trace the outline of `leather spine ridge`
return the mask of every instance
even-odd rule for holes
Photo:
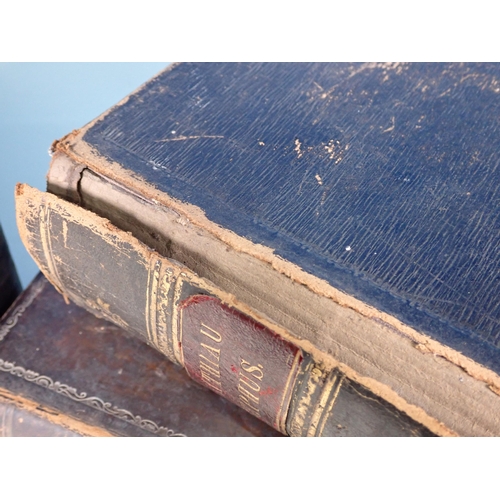
[[[293,435],[336,435],[336,429],[348,429],[356,435],[380,435],[383,427],[383,435],[434,435],[423,425],[414,421],[390,403],[384,402],[367,388],[347,378],[341,370],[321,366],[304,348],[300,341],[292,342],[293,336],[279,325],[178,263],[155,252],[129,234],[116,228],[107,220],[49,193],[41,193],[27,185],[17,188],[16,204],[19,229],[23,242],[46,276],[64,296],[98,316],[110,320],[161,352],[172,362],[183,365],[191,377],[283,432]],[[382,427],[367,425],[362,416],[375,401],[378,409],[371,413],[393,415]],[[339,400],[358,408],[359,421],[351,419],[348,412],[335,412]],[[354,386],[359,388],[344,395],[343,388]]]

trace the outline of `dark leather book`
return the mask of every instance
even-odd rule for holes
[[[278,432],[243,410],[191,380],[181,368],[171,363],[160,353],[127,334],[115,325],[98,318],[73,304],[65,304],[63,297],[40,274],[18,299],[0,323],[0,435],[7,436],[281,436]]]
[[[47,193],[42,193],[25,186],[19,194],[20,223],[23,233],[30,241],[32,253],[64,297],[127,330],[158,350],[173,362],[185,367],[188,374],[196,381],[237,404],[246,411],[287,435],[427,436],[433,433],[336,368],[325,368],[310,355],[287,340],[277,325],[273,326],[282,336],[271,330],[271,323],[206,280],[196,275],[176,262],[165,258],[150,249],[129,234],[115,228],[105,219]]]
[[[21,286],[13,261],[11,257],[3,231],[0,225],[0,317],[2,316],[21,291]]]
[[[499,277],[498,122],[500,66],[496,64],[185,64],[173,65],[85,127],[54,143],[47,195],[19,187],[19,225],[27,247],[54,284],[71,299],[133,331],[202,382],[283,430],[297,434],[316,434],[335,412],[337,389],[357,383],[365,396],[385,403],[438,435],[500,435]],[[236,360],[203,347],[197,336],[202,330],[225,342],[214,324],[226,317],[225,329],[236,333],[227,347]],[[253,398],[239,390],[246,366],[255,375],[274,374],[265,388],[255,379]],[[264,398],[267,387],[282,399]],[[208,359],[213,353],[213,372],[201,355]],[[244,355],[234,350],[244,345]]]

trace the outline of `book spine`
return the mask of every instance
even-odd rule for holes
[[[161,352],[173,362],[182,365],[192,378],[241,407],[283,433],[296,436],[335,435],[433,435],[429,430],[342,373],[338,367],[328,368],[316,362],[311,355],[294,343],[289,332],[178,263],[151,250],[131,235],[116,228],[107,220],[49,193],[41,193],[27,186],[18,185],[16,196],[18,224],[21,236],[28,250],[52,284],[68,299],[131,332]]]
[[[8,248],[6,240],[0,225],[0,317],[1,317],[21,291],[21,285]]]

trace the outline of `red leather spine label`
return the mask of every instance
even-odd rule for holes
[[[181,344],[185,367],[188,373],[192,378],[226,398],[277,429],[283,431],[291,393],[302,357],[299,349],[279,336],[268,328],[242,313],[221,303],[217,298],[195,294],[180,304],[180,314]]]

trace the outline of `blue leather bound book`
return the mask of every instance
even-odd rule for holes
[[[134,239],[207,281],[196,294],[219,297],[221,304],[247,315],[312,358],[319,373],[337,373],[335,383],[325,375],[312,375],[298,362],[297,381],[307,372],[308,380],[285,390],[278,412],[292,434],[314,434],[336,411],[336,395],[345,379],[367,391],[363,398],[378,398],[438,435],[500,435],[500,154],[500,66],[496,64],[369,64],[174,64],[90,124],[54,143],[47,191],[105,219]],[[70,254],[64,258],[50,250],[65,246],[72,227],[68,220],[52,224],[40,214],[39,203],[54,203],[32,195],[20,203],[21,224],[27,246],[55,285],[69,297],[120,323],[132,324],[131,310],[112,299],[127,287],[111,280],[92,288],[99,277],[85,278],[99,263],[87,261],[79,276]],[[188,343],[181,328],[196,330],[202,316],[180,313],[202,306],[172,291],[174,327],[161,350],[181,364],[197,363],[182,350]],[[150,284],[164,276],[152,264],[143,293],[146,301],[137,314],[145,315],[144,339],[161,345],[157,309],[151,314],[151,300],[162,294]],[[317,378],[322,388],[311,414],[306,418],[306,401]],[[264,412],[251,397],[239,391],[240,403]],[[243,364],[222,372],[241,376]],[[192,377],[203,379],[207,373],[190,368]],[[259,386],[260,405],[265,389]],[[71,249],[82,249],[82,240]]]

